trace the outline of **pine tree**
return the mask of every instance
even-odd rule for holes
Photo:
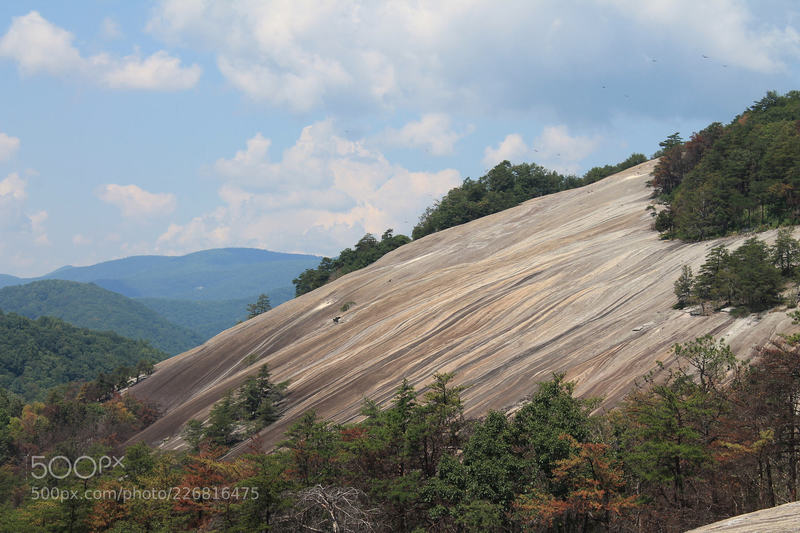
[[[682,268],[682,272],[680,276],[676,281],[674,285],[674,291],[678,299],[676,306],[678,308],[682,308],[690,303],[694,281],[691,266],[685,265]]]
[[[267,294],[261,293],[256,302],[247,305],[248,317],[246,318],[251,319],[270,310],[271,306],[269,298]]]

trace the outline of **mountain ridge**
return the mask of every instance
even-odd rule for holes
[[[90,283],[50,279],[36,281],[26,284],[0,288],[0,309],[33,319],[43,316],[56,317],[77,327],[98,331],[112,331],[121,336],[136,340],[147,340],[156,348],[173,355],[181,352],[204,340],[200,335],[188,329],[171,322],[142,303]]]
[[[94,284],[132,298],[143,297],[200,300],[224,300],[254,297],[261,293],[278,290],[281,295],[293,294],[292,279],[306,268],[316,266],[321,257],[307,254],[292,254],[252,248],[233,248],[203,250],[179,256],[140,255],[107,261],[82,267],[63,266],[42,276],[26,278],[0,274],[0,286],[17,285],[47,279],[60,279]],[[265,270],[264,265],[270,265],[271,271]]]

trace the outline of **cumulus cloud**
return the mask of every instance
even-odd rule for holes
[[[20,178],[17,173],[12,173],[0,182],[0,202],[20,201],[26,198],[26,183],[24,179]]]
[[[223,182],[218,190],[222,205],[210,212],[182,224],[173,223],[160,237],[158,243],[161,250],[179,252],[213,246],[248,245],[274,249],[334,253],[352,244],[366,232],[379,234],[388,228],[408,232],[423,209],[461,181],[459,173],[453,169],[415,172],[389,162],[382,153],[368,148],[364,140],[348,140],[339,135],[332,120],[326,120],[304,127],[296,142],[276,158],[270,158],[271,140],[258,133],[248,140],[244,148],[229,158],[219,158],[213,167]]]
[[[471,127],[460,133],[452,129],[450,117],[443,113],[430,113],[422,116],[419,121],[411,121],[398,130],[390,128],[380,137],[389,144],[406,147],[422,148],[433,155],[439,156],[450,155],[454,152],[454,147],[456,142],[472,131]]]
[[[125,217],[136,218],[151,216],[159,216],[170,214],[175,208],[176,204],[175,195],[168,193],[151,193],[135,185],[106,184],[98,193],[98,197],[103,201],[118,207]]]
[[[497,164],[505,160],[516,162],[523,160],[530,157],[533,151],[526,143],[520,134],[509,134],[495,147],[485,147],[483,162],[486,167],[493,167]]]
[[[114,89],[179,90],[193,87],[200,78],[202,70],[198,65],[182,66],[179,59],[171,56],[163,50],[143,58],[137,53],[119,58],[104,53],[84,58],[73,44],[74,36],[69,32],[51,23],[34,10],[27,15],[13,18],[12,25],[0,41],[0,55],[16,62],[20,71],[24,75],[43,73],[57,76],[70,75],[83,77]]]
[[[49,216],[46,210],[41,210],[28,216],[30,223],[31,231],[34,237],[34,242],[38,245],[49,245],[50,242],[46,232],[45,223]]]
[[[623,77],[636,73],[640,80],[641,66],[650,64],[635,60],[650,50],[668,50],[671,56],[683,55],[699,47],[725,59],[729,65],[760,73],[782,68],[787,58],[798,59],[798,33],[790,24],[780,27],[753,16],[761,6],[736,0],[716,0],[698,3],[691,0],[595,0],[591,2],[506,1],[501,9],[488,0],[415,3],[351,1],[315,3],[312,10],[306,2],[187,2],[183,0],[161,0],[146,28],[164,41],[203,48],[214,54],[220,71],[230,84],[253,99],[302,111],[346,101],[352,109],[409,107],[424,111],[474,109],[535,108],[606,76]],[[663,68],[686,69],[683,64]]]
[[[558,171],[568,173],[576,173],[580,167],[580,162],[594,151],[600,143],[599,139],[582,136],[571,136],[566,125],[546,126],[540,135],[529,144],[525,142],[521,135],[515,133],[507,135],[496,147],[485,147],[483,162],[486,167],[492,167],[504,160],[508,160],[514,163],[533,161]]]
[[[184,90],[193,87],[199,80],[202,70],[197,64],[190,67],[182,67],[179,59],[171,56],[164,51],[159,51],[146,58],[142,58],[137,54],[127,56],[117,61],[111,61],[109,66],[101,76],[102,83],[109,87],[119,89],[172,90]]]
[[[50,244],[46,232],[45,223],[48,217],[47,211],[42,210],[26,215],[27,182],[16,173],[12,173],[0,182],[0,229],[4,232],[2,240],[13,245],[30,242],[30,240],[39,245],[45,245]]]
[[[8,159],[17,151],[20,145],[20,141],[18,138],[9,136],[6,133],[0,132],[0,161]]]
[[[57,75],[83,69],[84,61],[77,49],[72,45],[73,35],[67,31],[54,25],[45,19],[37,11],[32,11],[27,15],[19,17],[14,17],[10,28],[0,41],[0,55],[15,60],[23,73],[30,74],[41,72]]]
[[[534,145],[545,161],[559,161],[563,168],[573,172],[577,169],[577,164],[595,150],[599,143],[599,139],[582,136],[571,136],[565,125],[545,127],[541,135],[534,140]]]
[[[603,4],[614,6],[627,16],[633,18],[641,28],[661,34],[668,34],[696,47],[704,55],[730,65],[734,65],[758,72],[773,72],[784,69],[786,56],[800,56],[800,32],[788,25],[782,28],[760,24],[745,2],[738,0],[715,0],[708,2],[699,2],[692,0],[652,0],[645,2],[637,0],[601,0]]]

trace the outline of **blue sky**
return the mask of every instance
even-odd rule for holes
[[[67,264],[80,265],[136,254],[177,254],[224,246],[251,246],[280,251],[334,254],[369,231],[379,234],[388,227],[407,234],[425,207],[468,176],[478,177],[499,161],[533,162],[579,175],[593,166],[619,162],[633,152],[654,153],[660,140],[677,130],[685,137],[713,121],[726,122],[767,91],[800,89],[800,8],[795,1],[659,0],[363,2],[359,1],[167,1],[139,2],[102,0],[71,2],[0,2],[0,197],[0,273],[35,276]]]

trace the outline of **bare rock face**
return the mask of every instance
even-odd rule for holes
[[[800,531],[800,502],[792,502],[772,508],[737,516],[692,530],[687,533],[751,533],[755,532],[764,533],[795,533]]]
[[[288,407],[284,417],[261,433],[260,446],[268,448],[280,439],[285,429],[305,411],[313,409],[322,417],[342,422],[356,420],[364,397],[387,403],[404,377],[420,390],[435,372],[454,372],[457,383],[469,385],[463,395],[467,416],[479,416],[490,410],[511,410],[554,372],[565,371],[580,395],[604,397],[607,404],[617,403],[632,386],[635,380],[669,357],[671,345],[709,333],[726,339],[740,356],[747,356],[754,345],[791,326],[785,311],[737,319],[724,312],[699,317],[671,307],[675,300],[673,285],[685,263],[697,271],[709,248],[722,241],[735,247],[744,237],[690,244],[659,240],[646,209],[651,191],[645,186],[656,161],[650,161],[590,185],[526,202],[520,206],[416,240],[383,257],[380,261],[223,332],[201,346],[158,364],[156,373],[130,390],[136,396],[159,403],[166,415],[135,438],[170,449],[185,445],[178,435],[188,418],[205,419],[213,403],[268,362],[275,381],[290,380]],[[232,453],[246,451],[246,442]]]

